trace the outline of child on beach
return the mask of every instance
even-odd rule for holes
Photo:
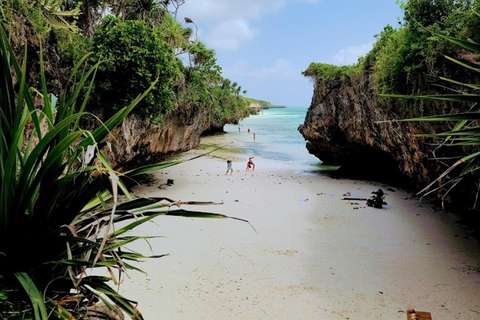
[[[252,160],[255,157],[249,157],[247,164],[246,171],[248,171],[251,167],[253,172],[255,169],[255,165]]]
[[[228,159],[230,160],[227,160],[227,170],[225,175],[227,175],[230,170],[230,172],[231,176],[233,173],[232,160]]]

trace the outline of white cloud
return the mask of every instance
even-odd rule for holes
[[[266,67],[253,68],[242,60],[237,61],[233,66],[223,68],[223,76],[234,81],[239,83],[243,89],[247,90],[247,96],[257,99],[270,101],[275,104],[294,106],[300,105],[307,106],[312,93],[312,86],[307,78],[302,75],[292,62],[286,59],[279,58]]]
[[[209,44],[218,49],[229,50],[229,51],[238,49],[240,43],[252,38],[259,33],[259,30],[251,27],[245,20],[241,19],[237,19],[235,20],[230,20],[224,21],[214,25],[211,30],[208,36],[208,40]]]
[[[196,22],[203,23],[207,28],[206,32],[202,32],[206,37],[208,44],[212,46],[216,49],[225,50],[236,50],[241,44],[257,35],[260,31],[250,25],[252,21],[260,19],[262,16],[276,12],[285,7],[288,3],[303,2],[314,4],[322,0],[220,0],[188,0],[178,11],[182,18],[186,16]]]
[[[212,22],[240,19],[259,19],[263,14],[278,10],[286,4],[286,0],[244,0],[240,1],[236,0],[189,0],[180,9],[182,15],[188,16],[195,20],[204,20]]]
[[[227,67],[223,69],[223,75],[228,78],[237,79],[244,79],[248,81],[263,81],[267,80],[272,81],[277,81],[280,79],[290,79],[296,76],[300,76],[298,70],[296,70],[291,62],[285,59],[277,59],[272,66],[264,67],[257,69],[249,69],[245,61],[238,61],[235,65],[231,67]]]
[[[369,43],[358,46],[350,46],[337,52],[332,58],[333,63],[339,65],[348,65],[353,64],[357,62],[359,57],[363,56],[371,50],[374,42]]]

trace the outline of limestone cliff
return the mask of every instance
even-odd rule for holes
[[[249,106],[250,114],[256,115],[259,114],[262,109],[262,105],[261,105],[258,103],[251,103]]]
[[[227,123],[237,123],[242,118],[248,116],[243,110],[237,111],[240,113],[219,119],[214,120],[207,109],[205,109],[193,114],[184,110],[184,108],[180,108],[162,119],[162,124],[158,125],[151,123],[150,120],[134,115],[128,116],[104,141],[102,150],[113,167],[119,169],[125,169],[132,168],[151,163],[161,160],[170,155],[187,151],[196,147],[200,144],[200,139],[202,135],[223,132],[223,126]]]
[[[326,164],[342,165],[342,170],[350,174],[354,173],[358,176],[387,179],[406,182],[416,187],[423,187],[446,168],[438,162],[431,159],[435,150],[430,141],[415,137],[415,134],[430,133],[447,128],[435,123],[415,122],[395,122],[379,123],[380,121],[395,120],[424,115],[453,112],[455,108],[464,108],[468,106],[462,106],[426,101],[420,106],[413,100],[390,99],[388,102],[380,101],[374,86],[372,73],[363,72],[346,76],[340,80],[323,83],[316,81],[313,98],[304,123],[298,128],[307,141],[307,150]],[[438,151],[435,155],[439,156],[442,151]]]
[[[173,113],[165,119],[162,125],[152,125],[148,119],[143,119],[136,115],[132,115],[126,118],[120,126],[113,130],[111,135],[106,139],[107,145],[103,150],[113,167],[134,167],[140,164],[145,164],[156,160],[170,154],[186,151],[199,145],[200,141],[200,135],[206,128],[205,115],[200,113],[196,117],[195,121],[190,124],[174,113]]]

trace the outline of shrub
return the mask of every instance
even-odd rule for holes
[[[479,2],[475,0],[408,0],[400,3],[404,13],[404,20],[401,27],[395,30],[389,25],[380,34],[376,36],[377,40],[371,52],[364,58],[365,62],[364,67],[374,67],[376,88],[379,93],[400,93],[407,94],[425,92],[429,81],[433,78],[444,75],[442,55],[451,54],[456,50],[451,43],[439,40],[435,35],[454,36],[461,34],[470,35],[475,41],[477,36],[471,33],[472,28],[478,27],[478,21],[473,18],[474,14],[468,9],[472,6],[479,6]]]
[[[88,54],[91,48],[91,42],[88,38],[78,34],[73,34],[63,34],[59,37],[58,43],[58,47],[61,61],[64,66],[68,66],[72,67],[81,60],[84,56]]]
[[[340,66],[332,65],[324,63],[311,63],[308,68],[301,73],[305,76],[313,78],[316,84],[316,85],[323,86],[329,83],[343,83],[350,74],[360,69],[358,64],[346,66]]]
[[[102,59],[106,60],[99,69],[97,76],[97,83],[94,91],[95,105],[104,109],[108,115],[125,106],[140,93],[147,89],[155,79],[159,79],[155,87],[138,106],[135,112],[151,119],[155,119],[158,115],[168,113],[173,107],[171,102],[173,97],[172,93],[174,76],[178,73],[177,65],[171,47],[162,40],[158,31],[142,21],[128,21],[122,22],[118,19],[108,15],[95,33],[93,41],[94,61]]]

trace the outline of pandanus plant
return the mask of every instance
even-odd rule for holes
[[[15,59],[3,28],[0,32],[0,284],[0,319],[78,319],[92,317],[107,317],[93,307],[100,300],[110,309],[119,308],[133,319],[143,319],[134,302],[119,294],[112,286],[127,269],[139,270],[131,263],[147,257],[124,247],[137,239],[146,239],[127,233],[137,226],[161,215],[220,218],[227,216],[171,208],[174,203],[161,198],[144,198],[134,199],[125,186],[123,179],[177,164],[182,161],[166,162],[122,173],[114,171],[97,146],[129,113],[142,98],[154,87],[154,82],[146,91],[93,131],[82,129],[80,120],[88,114],[85,107],[94,83],[94,77],[100,63],[81,71],[88,55],[75,66],[62,94],[58,99],[47,91],[42,54],[40,49],[40,67],[41,87],[37,92],[28,88],[25,80],[26,54],[21,65]],[[43,102],[40,107],[35,105],[32,91],[40,96]],[[119,202],[118,194],[127,199],[123,204]],[[100,165],[92,165],[94,157]]]

